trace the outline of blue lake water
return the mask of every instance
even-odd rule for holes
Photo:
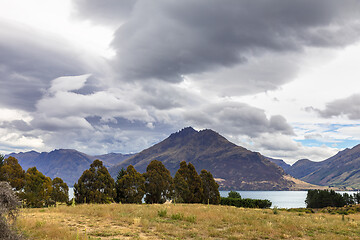
[[[241,196],[242,198],[261,199],[269,199],[272,203],[272,208],[276,206],[276,207],[281,208],[302,208],[306,207],[305,200],[307,195],[307,191],[237,191]],[[230,191],[220,191],[220,197],[227,197],[229,192]],[[73,188],[69,188],[69,199],[73,198],[74,196],[73,192]],[[351,194],[356,193],[355,191],[348,191],[347,193]],[[343,191],[338,193],[344,193]]]
[[[271,201],[272,203],[272,207],[285,208],[302,208],[306,207],[305,200],[307,195],[307,191],[237,191],[241,196],[242,198],[261,199],[267,199]],[[229,192],[230,191],[220,191],[221,198],[222,197],[227,197]]]

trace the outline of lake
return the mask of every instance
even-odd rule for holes
[[[242,198],[261,199],[269,199],[272,203],[272,208],[276,206],[276,207],[281,208],[306,208],[305,200],[307,195],[307,191],[237,191],[241,196]],[[220,197],[227,197],[229,192],[230,191],[220,191]],[[70,200],[74,196],[73,192],[73,188],[69,187],[69,196]],[[348,194],[356,193],[356,191],[347,191]],[[339,193],[343,194],[344,192],[340,191]]]
[[[272,207],[285,208],[302,208],[306,207],[305,200],[307,195],[307,191],[237,191],[241,196],[242,198],[261,199],[267,199],[271,201],[272,203]],[[220,196],[223,197],[227,197],[229,192],[230,191],[220,191]]]

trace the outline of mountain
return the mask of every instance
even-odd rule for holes
[[[337,154],[323,161],[319,162],[315,162],[308,160],[300,160],[295,163],[292,167],[287,170],[287,173],[306,182],[314,184],[326,186],[345,187],[351,187],[356,189],[360,189],[360,144],[350,149],[346,149],[337,153]]]
[[[93,156],[71,149],[60,149],[49,152],[45,152],[39,153],[34,151],[17,153],[12,153],[7,156],[12,156],[18,159],[19,163],[25,171],[29,168],[34,166],[41,172],[45,175],[52,178],[59,177],[63,179],[68,185],[72,186],[79,178],[85,170],[89,168],[91,163],[96,159],[102,160],[105,166],[109,167],[119,163],[133,154],[127,155],[128,154],[112,153],[103,155]]]
[[[290,167],[291,169],[291,165],[288,164],[281,159],[275,159],[267,157],[266,157],[268,160],[274,163],[280,167],[286,172]]]
[[[136,154],[130,154],[112,153],[108,153],[110,154],[98,155],[94,156],[95,159],[99,159],[99,160],[103,161],[104,165],[108,167],[114,166],[114,165],[118,164],[124,160],[125,160]]]
[[[211,130],[207,130],[197,131],[189,127],[171,135],[161,142],[135,155],[108,170],[114,178],[120,169],[131,164],[141,173],[145,172],[148,165],[152,160],[156,159],[162,162],[174,177],[181,161],[191,162],[199,172],[203,169],[210,171],[220,184],[221,189],[244,190],[287,190],[292,186],[293,182],[284,178],[285,173],[282,169],[257,152],[252,152],[242,147],[236,145],[230,142],[222,136]]]
[[[308,159],[302,159],[300,160],[299,160],[295,163],[289,168],[286,169],[285,172],[296,178],[301,179],[306,176],[315,171],[321,168],[324,164],[321,162],[315,162]]]

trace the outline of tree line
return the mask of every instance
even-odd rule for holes
[[[147,167],[145,173],[141,174],[130,164],[125,171],[124,167],[117,173],[116,181],[112,179],[106,168],[100,160],[96,160],[91,164],[89,169],[84,171],[82,175],[74,185],[74,194],[76,203],[108,203],[112,202],[123,203],[141,203],[143,198],[146,203],[163,203],[168,200],[172,200],[179,203],[199,203],[220,204],[220,199],[219,186],[215,181],[211,173],[205,170],[198,174],[195,168],[191,163],[181,162],[178,170],[173,178],[161,161],[155,160],[151,161]]]
[[[307,208],[314,208],[335,207],[344,207],[345,205],[360,204],[360,193],[354,193],[353,195],[346,193],[343,194],[337,193],[333,190],[308,190],[307,196],[305,202],[307,206]]]
[[[125,169],[123,168],[119,171],[115,181],[110,175],[107,169],[100,160],[96,160],[91,164],[89,169],[85,170],[74,186],[74,201],[77,203],[109,203],[113,202],[122,203],[141,203],[143,199],[147,203],[163,203],[168,200],[172,200],[179,203],[199,203],[220,204],[219,186],[215,181],[211,173],[205,170],[198,174],[195,168],[191,163],[181,162],[178,170],[173,178],[161,161],[153,160],[147,167],[145,173],[141,174],[131,164]],[[71,203],[68,198],[69,189],[67,184],[60,178],[51,179],[33,167],[24,172],[17,159],[11,156],[5,159],[3,155],[0,155],[0,181],[8,182],[18,197],[22,202],[24,207],[44,207],[53,205],[57,202],[66,202]]]
[[[0,155],[0,182],[8,182],[13,190],[15,191],[17,196],[22,202],[24,207],[41,207],[53,205],[57,202],[64,202],[68,201],[68,193],[69,189],[67,184],[60,178],[54,178],[53,180],[43,174],[34,167],[30,168],[25,172],[19,164],[17,159],[11,156],[5,159],[4,155]]]

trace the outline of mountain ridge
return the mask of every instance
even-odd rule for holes
[[[219,183],[221,189],[244,190],[285,190],[290,188],[292,183],[284,178],[285,172],[275,164],[268,160],[259,153],[250,151],[229,141],[218,133],[210,129],[197,131],[190,127],[187,127],[171,135],[159,143],[125,160],[118,165],[110,168],[109,171],[114,178],[117,172],[123,167],[125,168],[131,164],[140,172],[145,172],[148,164],[155,159],[161,161],[169,170],[173,176],[179,167],[181,161],[191,162],[199,173],[204,168],[211,172],[215,178],[223,180]]]

